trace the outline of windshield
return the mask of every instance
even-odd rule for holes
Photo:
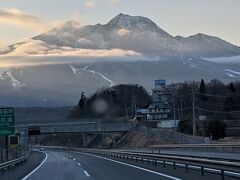
[[[185,0],[45,0],[1,0],[0,5],[0,180],[68,180],[83,179],[106,180],[205,179],[240,179],[240,52],[240,10],[240,0],[203,0],[199,1]]]

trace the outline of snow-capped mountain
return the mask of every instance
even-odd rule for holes
[[[220,57],[235,56],[239,55],[239,50],[240,48],[228,42],[217,37],[207,35],[199,33],[199,34],[194,35],[186,38],[179,36],[176,37],[177,41],[178,40],[182,47],[184,52],[189,55],[191,56],[200,57],[216,57],[216,56]]]
[[[81,26],[78,22],[72,21],[68,21],[59,27],[37,36],[25,42],[22,42],[11,46],[8,54],[12,55],[42,54],[61,54],[66,51],[73,51],[75,52],[83,49],[98,50],[104,50],[119,49],[123,51],[129,50],[131,52],[126,55],[130,55],[159,56],[180,56],[203,57],[213,57],[234,56],[240,54],[240,48],[229,43],[219,38],[201,34],[194,35],[186,38],[179,36],[174,37],[162,29],[149,19],[141,16],[131,16],[124,14],[120,14],[104,25],[99,24],[93,25]]]
[[[215,78],[227,83],[240,79],[240,63],[234,63],[240,60],[240,56],[231,64],[227,59],[225,63],[220,63],[218,59],[223,58],[217,58],[212,62],[207,58],[218,57],[226,57],[240,55],[240,49],[240,48],[219,38],[201,34],[185,37],[178,36],[174,37],[162,29],[149,19],[144,17],[120,14],[102,26],[101,24],[82,26],[77,22],[73,21],[69,21],[58,27],[25,41],[9,46],[8,51],[4,53],[10,56],[1,56],[0,61],[4,64],[14,64],[9,68],[0,67],[0,91],[1,100],[0,104],[12,106],[59,106],[72,105],[77,103],[81,92],[85,92],[88,95],[92,94],[100,88],[113,86],[117,84],[140,84],[150,91],[153,86],[154,80],[158,78],[166,79],[168,83],[197,80],[198,81],[203,78],[208,81]],[[41,55],[39,56],[26,56],[28,55]]]

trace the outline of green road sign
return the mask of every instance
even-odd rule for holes
[[[5,107],[7,108],[0,108],[0,136],[5,136],[14,135],[15,133],[15,125],[14,112],[14,108],[10,107]]]

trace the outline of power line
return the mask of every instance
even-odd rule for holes
[[[179,98],[192,97],[192,94],[188,93],[190,94],[182,95],[178,95],[175,97]]]
[[[230,113],[240,113],[240,111],[222,111],[210,110],[198,107],[195,106],[196,109],[208,112],[219,113],[225,114]]]
[[[240,94],[232,96],[226,95],[225,96],[217,95],[209,94],[196,92],[195,94],[206,96],[210,97],[221,98],[225,98],[234,97],[232,98],[236,97],[240,97]]]
[[[182,110],[188,110],[194,108],[192,106],[189,106],[182,108]],[[181,108],[177,108],[177,110],[181,110]]]

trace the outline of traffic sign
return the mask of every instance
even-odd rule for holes
[[[14,135],[15,133],[15,123],[14,112],[14,108],[10,107],[3,107],[5,108],[0,108],[0,136],[5,136]]]
[[[19,136],[17,135],[12,135],[8,137],[8,141],[10,146],[17,146],[19,143]]]

